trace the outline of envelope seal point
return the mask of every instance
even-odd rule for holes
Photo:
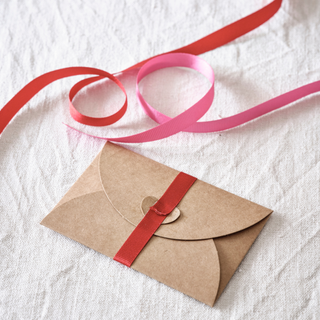
[[[153,208],[153,205],[159,200],[155,197],[151,196],[148,196],[144,198],[141,203],[141,210],[144,215],[149,211],[149,209],[153,210],[155,212],[160,215],[167,215],[167,217],[166,218],[162,223],[163,224],[167,224],[171,223],[175,221],[179,218],[181,214],[180,210],[176,207],[174,209],[171,213],[168,214],[160,212],[157,209]]]
[[[151,209],[149,210],[151,210],[157,214],[161,216],[166,216],[170,214],[170,212],[167,213],[159,211],[153,206],[149,208]]]

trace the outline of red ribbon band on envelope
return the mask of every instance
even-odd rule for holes
[[[182,172],[180,172],[159,200],[152,206],[144,217],[136,227],[122,246],[114,257],[113,259],[129,267],[130,267],[136,258],[162,223],[168,214],[170,214],[178,204],[196,180],[196,178]]]
[[[0,135],[5,128],[20,109],[35,95],[46,86],[55,81],[64,78],[77,75],[96,75],[96,77],[83,80],[76,84],[71,90],[69,95],[70,99],[70,113],[74,120],[83,124],[94,126],[102,126],[109,125],[121,119],[126,112],[127,104],[127,99],[118,112],[111,116],[102,118],[89,117],[82,114],[75,109],[71,102],[76,93],[85,86],[100,80],[104,78],[108,78],[116,83],[126,95],[125,91],[119,80],[109,73],[99,69],[83,67],[70,67],[49,72],[33,80],[15,95],[0,111]],[[273,0],[272,2],[261,9],[239,20],[188,45],[170,52],[171,53],[186,53],[198,55],[214,49],[232,41],[237,38],[255,29],[267,21],[278,11],[282,4],[282,0]],[[145,140],[145,136],[134,138],[136,137],[110,138],[101,138],[106,140],[122,142],[139,142],[157,140],[171,135],[177,132],[177,131],[158,136],[153,133]],[[133,69],[138,69],[153,58],[149,58],[130,67],[124,70],[123,73]],[[205,132],[206,129],[200,129],[196,128],[197,132]],[[159,123],[163,123],[167,116],[163,116]],[[155,114],[150,116],[156,120],[159,116]],[[193,118],[194,126],[198,119]],[[188,128],[186,125],[178,131]],[[159,131],[165,131],[164,127]]]

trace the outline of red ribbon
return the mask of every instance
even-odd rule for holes
[[[70,99],[70,113],[74,120],[83,124],[94,126],[102,126],[109,125],[121,119],[126,112],[127,104],[127,99],[119,111],[111,116],[103,118],[97,118],[85,116],[76,110],[72,104],[72,99],[78,91],[88,84],[98,81],[104,78],[108,78],[116,83],[126,95],[125,91],[120,81],[111,74],[105,71],[99,69],[83,67],[70,67],[49,72],[33,80],[17,93],[0,111],[0,135],[5,128],[20,109],[35,95],[46,86],[55,81],[63,78],[78,75],[87,75],[89,74],[98,76],[81,81],[72,88],[69,95]],[[282,4],[282,0],[275,0],[261,9],[201,39],[181,48],[171,51],[171,53],[188,53],[198,55],[214,49],[232,41],[237,38],[260,26],[272,17],[278,11]],[[139,68],[152,58],[149,58],[130,67],[124,70],[124,72],[134,69]],[[123,138],[120,142],[126,142]],[[115,141],[114,139],[107,139]]]
[[[145,216],[136,227],[126,241],[119,250],[113,259],[129,267],[130,267],[136,258],[167,216],[167,215],[171,213],[181,200],[196,180],[196,178],[182,172],[180,172],[162,196],[149,210]]]

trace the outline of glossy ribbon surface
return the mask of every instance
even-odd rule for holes
[[[237,115],[220,120],[198,123],[197,120],[201,118],[210,107],[213,99],[213,72],[203,60],[194,56],[217,48],[249,32],[269,20],[281,7],[282,0],[274,0],[270,4],[255,12],[191,44],[175,50],[166,55],[161,55],[140,62],[121,72],[125,73],[130,70],[140,68],[137,79],[137,96],[140,103],[147,115],[160,124],[160,125],[152,129],[132,136],[116,138],[97,137],[103,139],[118,142],[144,142],[162,139],[183,130],[191,132],[211,132],[225,130],[237,126],[303,97],[319,90],[319,84],[315,83],[295,90]],[[122,118],[127,108],[127,97],[124,87],[114,75],[99,69],[84,67],[70,67],[49,72],[33,80],[15,95],[0,111],[0,134],[20,109],[35,95],[47,85],[59,79],[77,75],[94,75],[96,76],[78,82],[71,90],[69,96],[70,113],[74,120],[80,123],[93,126],[105,126],[114,123]],[[211,88],[203,98],[185,112],[172,119],[155,110],[145,102],[138,89],[138,84],[144,76],[158,69],[171,66],[182,66],[194,69],[204,74],[212,84]],[[104,78],[108,78],[116,83],[125,94],[125,103],[116,113],[108,117],[99,118],[89,117],[82,114],[73,106],[72,100],[79,90],[88,85]]]

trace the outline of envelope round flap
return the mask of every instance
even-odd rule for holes
[[[186,240],[207,239],[231,234],[247,228],[257,223],[270,214],[271,210],[239,197],[197,179],[178,205],[181,214],[179,219],[169,224],[160,226],[155,235],[167,238]],[[106,195],[113,206],[120,215],[136,227],[143,217],[140,209],[141,201],[148,196],[153,196],[159,199],[163,194],[177,175],[178,171],[119,146],[108,142],[104,147],[100,156],[99,169],[101,181]]]
[[[132,268],[149,276],[202,302],[212,306],[216,298],[220,281],[220,266],[218,253],[213,240],[195,241],[183,241],[152,237],[132,265]],[[102,190],[72,199],[55,208],[41,223],[41,224],[112,258],[117,252],[133,230],[133,226],[117,214]]]

